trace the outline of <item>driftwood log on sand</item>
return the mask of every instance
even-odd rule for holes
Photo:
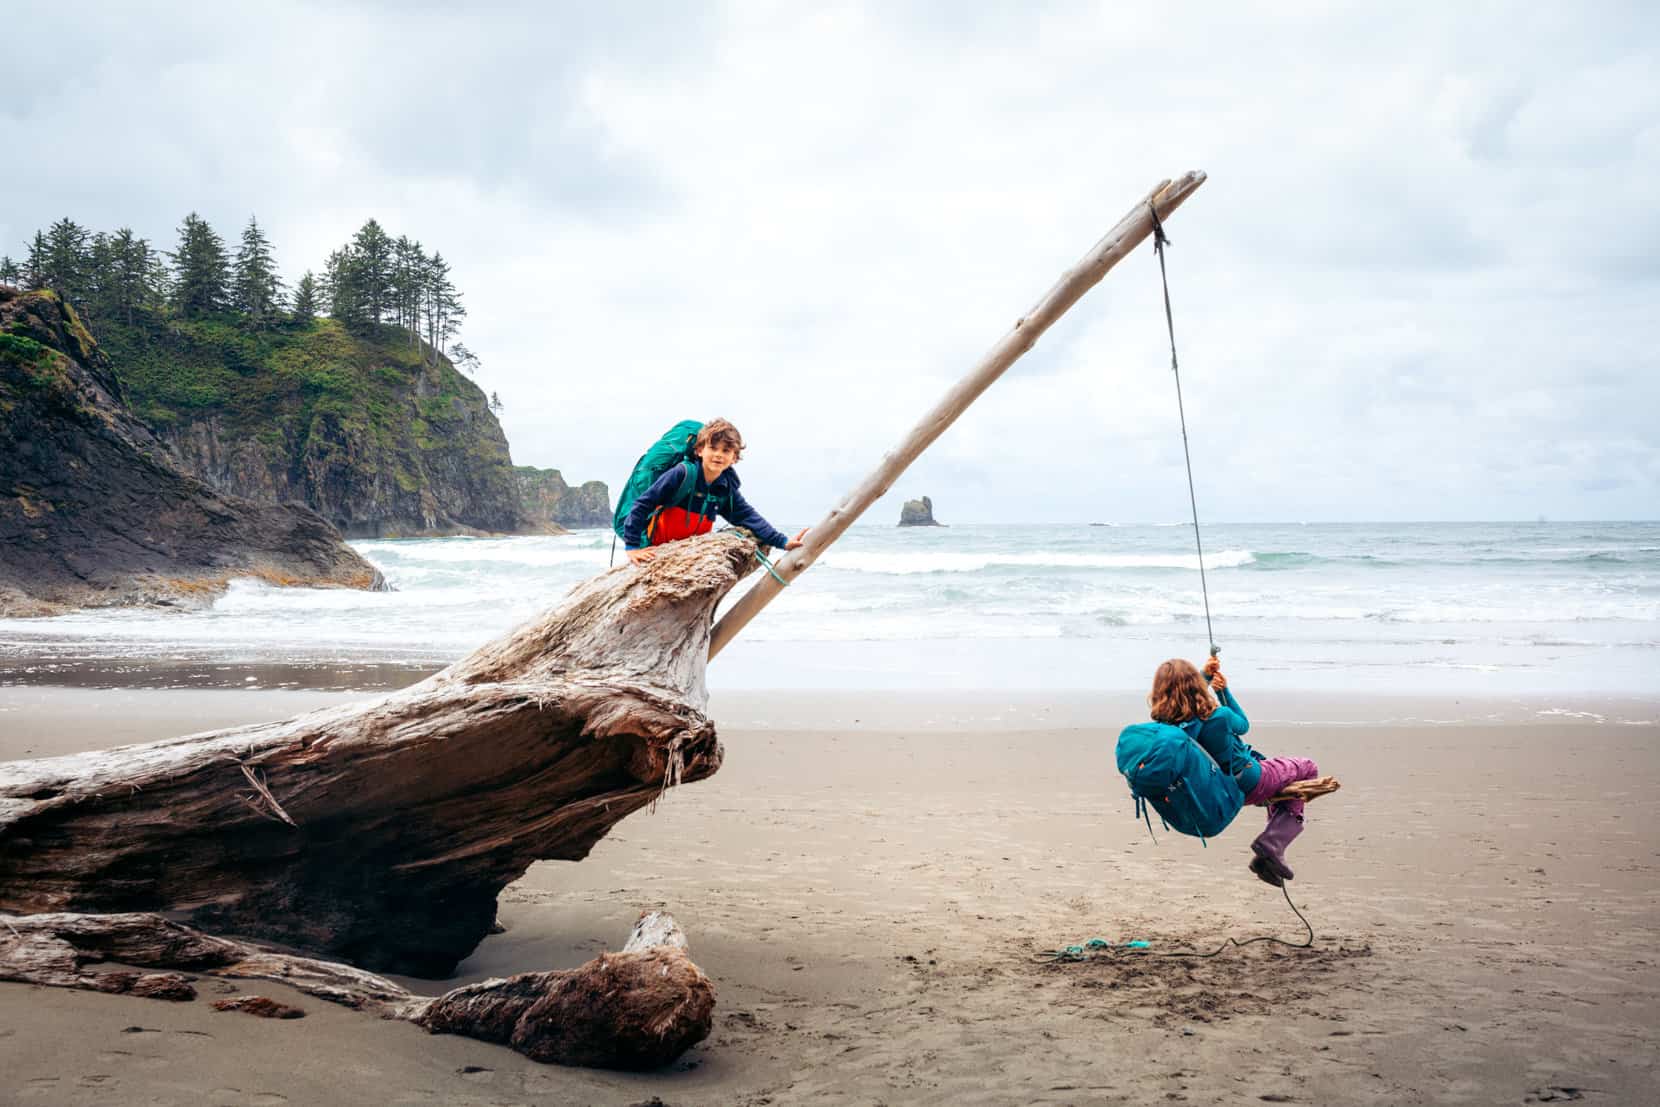
[[[648,566],[621,566],[581,584],[544,615],[416,685],[384,697],[281,721],[84,754],[0,764],[0,910],[18,914],[176,912],[206,930],[262,938],[378,970],[433,977],[447,976],[492,928],[498,892],[539,859],[581,859],[616,823],[673,785],[716,772],[723,752],[706,709],[705,673],[712,616],[719,601],[755,564],[753,540],[730,531],[665,547]]]
[[[654,911],[641,917],[622,952],[602,955],[573,970],[528,973],[461,987],[436,998],[416,996],[389,980],[346,965],[287,955],[208,935],[150,914],[0,916],[0,979],[187,1001],[196,997],[191,977],[178,970],[234,979],[275,981],[322,999],[423,1026],[431,1032],[456,1034],[507,1045],[537,1061],[626,1069],[661,1067],[707,1036],[712,1023],[715,989],[688,956],[684,935],[671,917]],[[132,968],[89,972],[87,964],[113,961]]]

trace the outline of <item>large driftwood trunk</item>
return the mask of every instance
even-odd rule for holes
[[[714,985],[688,957],[686,939],[672,917],[653,911],[640,918],[622,952],[601,955],[576,969],[529,973],[467,985],[434,998],[414,995],[392,981],[349,966],[289,955],[201,933],[150,914],[0,916],[0,979],[180,1001],[197,997],[191,972],[234,979],[274,981],[327,1001],[420,1025],[432,1032],[456,1034],[507,1045],[535,1060],[597,1067],[645,1069],[663,1066],[709,1034],[714,1004]],[[87,966],[110,961],[131,967],[97,971]]]
[[[754,564],[752,540],[728,532],[666,546],[649,566],[621,566],[580,585],[548,613],[407,690],[282,721],[79,755],[0,764],[0,910],[18,913],[175,911],[208,930],[267,938],[378,970],[447,976],[493,926],[498,892],[538,859],[581,859],[613,825],[675,783],[707,777],[720,766],[721,747],[706,707],[705,669],[712,616],[718,602]]]

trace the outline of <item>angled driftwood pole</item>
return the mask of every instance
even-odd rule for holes
[[[1162,222],[1207,179],[1202,171],[1192,171],[1173,181],[1162,181],[1051,288],[941,401],[927,413],[871,474],[804,536],[803,546],[783,556],[775,566],[785,583],[802,574],[949,426],[1073,304],[1152,232],[1154,208]],[[770,575],[764,575],[727,612],[713,627],[709,655],[714,658],[784,586]]]

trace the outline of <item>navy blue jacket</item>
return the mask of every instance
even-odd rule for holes
[[[747,529],[766,545],[781,549],[787,546],[789,538],[774,527],[747,502],[739,491],[741,482],[735,468],[728,468],[711,485],[705,479],[701,464],[697,464],[694,489],[689,499],[682,504],[688,511],[712,517],[718,513],[734,525]],[[677,464],[659,477],[634,503],[624,523],[622,535],[626,550],[642,549],[646,544],[643,534],[651,513],[658,508],[671,506],[683,479],[683,468]]]

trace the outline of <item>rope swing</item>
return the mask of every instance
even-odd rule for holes
[[[1206,579],[1191,460],[1179,374],[1179,367],[1173,327],[1173,318],[1166,270],[1165,247],[1170,244],[1153,203],[1149,200],[1147,204],[1152,223],[1155,252],[1159,263],[1164,306],[1171,351],[1171,367],[1175,382],[1183,446],[1205,615],[1210,656],[1218,657],[1220,648],[1215,639],[1208,600],[1208,587]]]
[[[1220,648],[1215,639],[1208,600],[1208,593],[1192,468],[1179,373],[1179,366],[1173,326],[1173,317],[1166,270],[1165,249],[1170,243],[1153,204],[1149,201],[1147,205],[1152,222],[1154,247],[1159,263],[1164,306],[1171,351],[1171,367],[1175,382],[1196,548],[1198,559],[1210,657],[1218,657]],[[1297,800],[1310,800],[1337,791],[1340,787],[1338,780],[1330,775],[1311,780],[1293,782],[1268,802],[1275,803]]]

